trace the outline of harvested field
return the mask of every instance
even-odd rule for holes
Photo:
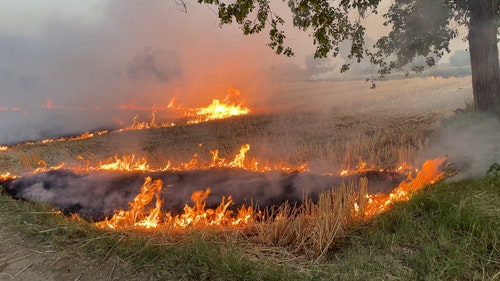
[[[163,165],[166,160],[174,162],[188,162],[196,153],[200,159],[210,160],[210,150],[218,149],[221,156],[232,157],[244,143],[249,143],[251,148],[247,156],[272,162],[284,161],[293,164],[308,163],[312,170],[331,172],[356,166],[361,161],[387,168],[405,162],[417,164],[420,154],[425,147],[431,132],[439,126],[441,120],[451,116],[458,108],[465,108],[467,102],[471,100],[470,77],[449,79],[431,80],[424,78],[378,82],[376,90],[370,90],[368,84],[362,81],[348,81],[337,84],[313,83],[283,85],[264,103],[277,105],[271,109],[259,104],[251,115],[193,125],[180,125],[174,127],[135,131],[115,132],[93,138],[76,141],[16,146],[0,154],[0,164],[4,171],[19,172],[26,168],[35,168],[41,159],[50,167],[65,162],[70,165],[85,165],[85,161],[96,162],[115,156],[134,154],[139,157],[145,157],[154,165]]]
[[[38,167],[41,160],[49,167],[65,162],[69,167],[93,165],[112,157],[134,154],[138,157],[145,157],[152,166],[162,167],[168,159],[173,163],[180,164],[190,162],[195,154],[200,164],[211,160],[211,151],[218,149],[220,157],[230,158],[237,153],[241,145],[248,143],[251,147],[246,157],[273,163],[285,162],[293,166],[307,163],[310,170],[317,175],[328,173],[335,174],[345,169],[355,169],[362,161],[382,168],[393,169],[404,162],[418,166],[429,156],[427,152],[432,142],[433,131],[439,130],[442,120],[453,115],[456,109],[463,108],[471,98],[470,77],[434,80],[422,78],[378,82],[376,90],[370,90],[368,83],[357,81],[330,83],[310,83],[283,85],[260,104],[255,104],[255,111],[250,115],[205,123],[135,131],[115,132],[87,139],[75,141],[18,145],[0,153],[0,172],[10,172],[20,174]],[[96,263],[66,252],[59,248],[48,248],[47,255],[25,237],[15,234],[15,225],[0,231],[0,241],[10,241],[8,247],[0,247],[0,253],[9,263],[2,268],[13,275],[21,271],[26,281],[35,276],[43,276],[43,280],[57,280],[61,277],[79,279],[77,275],[84,271],[87,279],[108,277],[140,280],[140,276],[126,271],[117,274],[115,266],[124,268],[126,264],[120,260],[106,261],[108,267],[103,274]],[[49,261],[59,265],[52,270],[44,269]],[[14,262],[21,255],[25,268]],[[69,270],[77,274],[64,273]]]

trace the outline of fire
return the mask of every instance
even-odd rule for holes
[[[162,186],[161,180],[152,181],[151,177],[147,177],[141,188],[141,193],[136,196],[130,204],[130,209],[127,211],[119,211],[109,220],[105,220],[96,224],[98,227],[119,228],[131,227],[148,228],[157,228],[160,217],[160,212],[162,201],[159,196]],[[156,199],[155,208],[147,208],[154,198]]]
[[[143,157],[137,160],[134,154],[129,156],[123,156],[121,159],[117,156],[114,157],[115,161],[111,163],[104,164],[100,163],[98,169],[101,170],[109,170],[132,171],[151,171],[151,170],[147,161],[146,158]]]
[[[356,174],[358,174],[369,171],[376,171],[377,169],[375,165],[370,165],[363,161],[360,161],[358,165],[357,165],[355,169],[345,169],[341,170],[339,174],[342,176],[346,176]],[[408,166],[406,163],[403,163],[400,167],[401,169]],[[383,170],[384,169],[380,170],[383,171]]]
[[[37,163],[39,167],[34,170],[32,174],[36,174],[54,170],[59,170],[63,168],[67,165],[65,162],[63,162],[58,165],[50,167],[42,160],[41,160]]]
[[[211,192],[210,188],[194,192],[191,197],[194,205],[185,205],[183,214],[173,215],[167,212],[162,212],[163,201],[160,196],[163,184],[162,180],[154,180],[150,177],[146,177],[140,192],[129,205],[129,210],[116,210],[112,217],[96,223],[96,227],[117,229],[134,228],[146,229],[200,227],[242,227],[256,222],[259,215],[250,207],[242,206],[238,209],[231,208],[234,202],[231,196],[222,197],[219,205],[213,209],[206,207],[206,200]],[[271,166],[267,160],[261,167],[256,159],[247,160],[247,154],[250,149],[250,144],[244,144],[232,160],[220,157],[217,150],[210,151],[211,157],[209,162],[202,161],[196,153],[189,162],[173,165],[169,160],[164,166],[155,168],[150,165],[145,157],[127,156],[115,156],[105,161],[99,161],[98,165],[93,166],[87,161],[85,168],[77,167],[69,167],[64,163],[50,168],[43,160],[39,160],[38,167],[31,173],[35,174],[63,168],[77,172],[108,171],[139,171],[144,172],[197,170],[216,168],[244,169],[256,172],[281,171],[286,173],[295,172],[308,172],[306,163],[293,167],[281,162]],[[395,202],[408,200],[412,194],[426,185],[431,184],[444,177],[444,173],[440,168],[447,158],[439,158],[426,161],[418,172],[412,174],[413,168],[405,162],[394,170],[401,173],[407,173],[407,180],[402,182],[390,194],[366,194],[366,199],[362,206],[352,203],[352,211],[357,217],[370,218],[389,209]],[[340,175],[366,171],[374,167],[361,163],[355,171],[340,171]],[[0,174],[0,180],[5,181],[19,177],[9,173]],[[359,215],[360,210],[364,210],[363,215]],[[78,159],[85,160],[79,155]]]
[[[85,168],[73,168],[73,170],[81,172],[97,170],[120,171],[139,171],[150,172],[173,171],[202,170],[207,170],[213,168],[236,168],[243,169],[255,172],[265,172],[275,170],[275,171],[292,172],[294,171],[301,172],[309,171],[306,162],[295,167],[284,162],[279,162],[271,166],[267,160],[265,165],[260,168],[259,163],[256,159],[247,160],[246,155],[250,148],[250,144],[243,144],[238,152],[232,161],[222,157],[219,157],[217,149],[210,152],[211,156],[210,162],[206,162],[199,159],[199,155],[195,154],[189,162],[185,163],[180,163],[176,165],[169,160],[162,166],[158,167],[152,167],[145,157],[136,157],[136,155],[120,156],[117,155],[104,161],[99,161],[98,166],[91,166],[89,165]]]
[[[205,202],[210,193],[210,188],[208,188],[204,191],[197,191],[192,194],[191,199],[195,205],[193,206],[185,205],[183,214],[176,216],[167,216],[167,224],[173,227],[182,227],[180,228],[199,226],[244,226],[251,222],[253,217],[253,208],[242,206],[234,216],[233,212],[227,208],[233,204],[232,198],[230,195],[226,201],[225,197],[222,197],[221,202],[216,209],[206,209],[206,205]]]
[[[153,180],[147,176],[140,192],[130,204],[129,210],[119,210],[110,218],[96,223],[96,227],[117,229],[136,228],[144,229],[159,228],[213,227],[242,227],[255,222],[258,215],[251,207],[243,206],[235,212],[228,209],[233,203],[232,196],[222,197],[221,202],[216,209],[207,209],[205,203],[210,193],[210,188],[194,192],[191,197],[193,206],[185,205],[183,214],[173,215],[168,212],[162,214],[161,210],[163,202],[160,197],[162,180]],[[443,178],[445,173],[439,168],[447,158],[438,158],[433,160],[429,160],[424,163],[421,169],[414,177],[409,172],[407,181],[404,181],[389,194],[378,194],[366,195],[366,205],[364,209],[364,219],[368,219],[389,209],[393,203],[408,200],[413,193],[427,185]],[[229,162],[229,168],[233,164],[239,168],[244,167],[242,158],[249,149],[249,145],[245,144],[233,161]],[[361,210],[359,204],[353,203],[352,211],[355,215]],[[212,152],[214,161],[220,165],[216,152]],[[403,169],[406,164],[397,168]]]
[[[138,130],[154,128],[163,127],[167,127],[175,125],[172,123],[170,124],[166,123],[162,124],[158,124],[156,120],[156,111],[154,111],[150,114],[152,115],[151,120],[150,122],[137,122],[138,116],[137,114],[133,119],[133,123],[129,125],[122,129],[118,130],[119,132],[123,131],[132,130]]]
[[[98,136],[107,134],[110,131],[104,130],[100,131],[97,131],[92,133],[88,131],[82,134],[77,136],[69,137],[54,139],[46,139],[36,142],[26,142],[24,143],[11,146],[0,146],[0,151],[6,151],[13,147],[25,145],[44,144],[46,144],[58,142],[75,141],[80,140],[91,138]]]
[[[233,161],[229,163],[229,166],[232,167],[236,167],[240,168],[244,167],[244,164],[245,156],[247,152],[250,148],[250,144],[246,144],[241,147],[240,151]]]
[[[193,204],[184,206],[184,213],[177,215],[162,211],[163,201],[160,195],[164,183],[160,180],[154,180],[150,177],[146,177],[141,190],[129,204],[129,210],[116,210],[112,217],[96,223],[96,227],[117,229],[134,228],[147,229],[168,228],[205,227],[242,227],[255,222],[258,215],[251,206],[242,206],[236,210],[231,206],[235,204],[231,196],[222,197],[219,205],[215,209],[207,208],[206,201],[210,194],[210,188],[194,192],[191,197]],[[255,172],[281,171],[286,173],[297,172],[308,172],[307,162],[294,167],[284,162],[272,164],[267,161],[260,162],[255,159],[248,159],[247,154],[250,149],[250,144],[243,144],[237,154],[231,159],[221,158],[217,149],[210,151],[211,158],[207,163],[196,153],[189,162],[175,164],[169,161],[158,167],[152,167],[145,157],[139,157],[135,155],[121,156],[116,155],[104,161],[92,164],[87,160],[85,167],[69,167],[65,162],[50,168],[45,162],[40,161],[33,174],[65,168],[77,172],[108,171],[129,171],[152,172],[167,171],[208,170],[214,168],[220,168],[243,169]],[[176,105],[176,97],[172,98],[166,107],[154,107],[150,122],[139,122],[136,115],[131,124],[116,132],[175,126],[173,122],[160,123],[156,117],[156,110],[177,110],[185,120],[185,124],[194,124],[248,114],[252,111],[241,102],[236,102],[240,95],[240,91],[229,86],[226,96],[221,99],[213,99],[211,104],[205,107],[191,108]],[[439,158],[425,162],[419,172],[415,174],[411,172],[413,168],[406,163],[401,164],[395,171],[407,175],[407,180],[402,182],[390,194],[366,194],[366,205],[353,204],[352,211],[357,214],[364,210],[364,219],[370,218],[389,209],[394,202],[408,200],[412,194],[426,185],[431,184],[444,177],[444,173],[439,169],[446,158]],[[346,169],[339,172],[340,176],[346,176],[371,171],[376,171],[377,167],[361,162],[353,169]],[[45,144],[54,142],[80,140],[90,138],[108,133],[108,131],[100,131],[95,133],[86,132],[80,136],[40,141],[39,143]],[[1,181],[13,179],[19,177],[8,173],[0,174]],[[122,104],[119,109],[138,109],[134,101],[129,104]],[[51,100],[47,100],[46,108],[55,108]],[[7,146],[0,146],[0,151],[9,150]],[[85,160],[80,155],[79,160]]]
[[[121,210],[117,212],[109,219],[96,223],[96,227],[117,229],[134,228],[146,229],[164,227],[178,228],[195,227],[218,226],[234,227],[246,225],[252,221],[253,215],[253,208],[242,206],[235,215],[227,208],[234,203],[229,195],[227,202],[224,196],[219,206],[215,209],[207,209],[205,202],[210,193],[209,187],[204,191],[197,191],[192,194],[191,198],[194,204],[193,206],[185,205],[183,214],[177,215],[173,215],[168,212],[162,214],[161,209],[163,202],[160,197],[160,193],[162,188],[162,180],[157,180],[153,181],[150,177],[146,177],[145,181],[141,188],[141,193],[138,194],[130,204],[129,210],[125,211]]]
[[[55,142],[61,142],[70,141],[81,140],[85,139],[92,138],[95,136],[107,134],[109,132],[106,130],[102,130],[104,131],[97,131],[93,133],[91,133],[88,131],[82,134],[77,136],[64,138],[54,139],[48,139],[40,141],[40,143],[45,144]]]
[[[171,110],[180,111],[182,116],[185,120],[186,124],[196,124],[209,121],[229,118],[235,116],[248,114],[252,111],[247,107],[243,106],[243,102],[237,103],[235,101],[240,95],[240,91],[232,87],[228,87],[226,96],[222,99],[213,99],[212,103],[205,107],[195,108],[185,107],[181,105],[174,105],[176,99],[175,95],[170,101],[167,107],[153,107],[152,116],[150,122],[139,122],[137,114],[133,119],[132,124],[116,131],[118,132],[155,128],[170,127],[177,125],[173,122],[158,122],[156,119],[156,110]],[[65,141],[81,140],[109,133],[105,130],[91,133],[87,131],[81,135],[73,137],[54,139],[47,139],[36,142],[27,142],[22,145],[43,144]],[[145,109],[135,106],[137,100],[133,100],[130,104],[121,104],[117,109],[124,110]],[[49,99],[43,107],[47,109],[62,108],[53,105],[52,99]],[[0,151],[8,150],[9,147],[4,146],[0,146]],[[19,108],[12,108],[12,110],[22,110]]]
[[[213,99],[211,104],[209,106],[187,110],[184,115],[188,118],[187,124],[195,124],[208,121],[227,118],[235,116],[244,115],[248,114],[252,111],[248,108],[243,106],[242,103],[236,103],[234,100],[240,96],[240,91],[230,86],[227,90],[227,95],[221,100],[217,99]]]
[[[393,203],[401,201],[406,201],[410,198],[411,194],[415,192],[429,184],[432,184],[444,177],[444,172],[440,170],[440,166],[446,161],[446,157],[442,157],[431,160],[427,160],[422,166],[421,170],[413,178],[411,173],[408,174],[407,180],[402,182],[389,194],[376,194],[368,196],[368,204],[365,210],[365,218],[371,217],[387,210]]]
[[[196,124],[209,121],[229,118],[235,116],[248,114],[252,111],[248,108],[243,106],[243,102],[237,103],[235,101],[240,95],[240,91],[232,87],[228,87],[226,96],[222,99],[213,99],[212,103],[206,107],[194,108],[184,107],[181,105],[175,105],[178,97],[174,96],[166,107],[155,107],[152,113],[151,121],[147,122],[138,122],[138,115],[135,116],[132,123],[124,128],[117,130],[120,132],[130,130],[138,130],[154,128],[171,127],[177,125],[173,122],[165,122],[161,123],[156,120],[156,110],[160,109],[165,110],[171,110],[180,111],[182,116],[185,120],[186,124]],[[122,105],[119,109],[131,109],[131,107]]]
[[[14,179],[18,177],[19,176],[14,175],[9,172],[5,172],[7,173],[0,174],[0,180],[4,181],[10,179]]]
[[[191,197],[193,205],[185,205],[183,213],[178,215],[162,212],[163,201],[160,196],[163,184],[161,180],[154,180],[150,177],[146,177],[140,192],[129,205],[129,210],[117,210],[112,217],[96,223],[96,227],[117,229],[132,228],[148,229],[165,228],[210,227],[242,227],[255,222],[258,215],[251,207],[242,206],[236,211],[231,207],[234,203],[230,195],[221,198],[221,202],[215,209],[207,208],[205,203],[210,193],[210,188],[194,192]],[[210,161],[204,162],[196,153],[190,161],[176,165],[169,161],[164,165],[159,167],[152,167],[145,157],[138,157],[134,155],[124,156],[115,156],[105,161],[101,161],[96,165],[91,165],[90,161],[86,161],[86,167],[69,167],[64,163],[49,168],[43,160],[39,160],[38,167],[31,173],[35,174],[63,168],[77,172],[106,171],[135,171],[148,172],[198,170],[208,170],[214,168],[225,168],[244,169],[255,172],[281,171],[286,173],[297,172],[308,172],[307,162],[295,167],[282,162],[272,165],[267,160],[263,166],[255,159],[248,159],[247,154],[250,149],[250,144],[243,144],[232,160],[220,157],[218,149],[210,151]],[[389,209],[394,202],[408,200],[412,194],[426,185],[431,184],[444,177],[444,172],[439,168],[447,158],[437,158],[437,159],[425,161],[418,173],[412,173],[413,168],[406,163],[402,163],[395,171],[401,173],[407,173],[407,180],[402,182],[390,194],[376,194],[366,195],[366,204],[362,208],[357,204],[353,204],[352,213],[357,214],[364,209],[364,219],[370,218]],[[343,176],[370,171],[376,171],[376,167],[361,161],[355,170],[342,170],[339,174]],[[8,173],[0,174],[0,180],[9,180],[19,177]],[[79,138],[93,137],[92,133],[86,133]],[[78,156],[78,160],[84,160],[82,156]]]
[[[174,95],[170,100],[167,106],[168,109],[182,109],[182,106],[180,105],[176,105],[177,103],[177,95]]]

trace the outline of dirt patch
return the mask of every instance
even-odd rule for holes
[[[121,260],[112,254],[104,259],[91,259],[78,251],[77,246],[64,249],[54,244],[48,239],[43,242],[37,242],[38,239],[32,239],[19,233],[11,218],[16,217],[15,210],[9,208],[12,204],[0,202],[0,224],[9,226],[0,228],[0,280],[50,281],[69,280],[156,280],[149,275],[139,272],[134,272],[126,261]],[[41,234],[57,230],[55,229],[44,229],[38,230],[38,226],[32,225],[22,220],[17,222],[27,228],[33,227],[32,232]],[[31,216],[42,216],[47,214],[33,212]]]

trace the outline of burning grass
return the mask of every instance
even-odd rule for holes
[[[398,200],[408,200],[410,194],[442,177],[442,172],[433,168],[432,177],[422,180],[423,171],[417,175],[413,174],[391,193],[379,196],[366,194],[366,182],[346,183],[337,188],[321,193],[316,201],[306,198],[298,207],[285,204],[259,213],[253,209],[244,209],[251,213],[251,220],[223,230],[210,227],[212,220],[227,227],[241,218],[228,211],[231,199],[227,198],[216,208],[206,208],[204,201],[209,193],[200,185],[200,192],[194,194],[194,205],[185,207],[193,216],[179,216],[161,212],[161,183],[156,179],[148,179],[127,209],[117,211],[115,216],[103,222],[100,227],[119,229],[119,231],[85,230],[81,233],[76,232],[75,237],[89,237],[81,247],[86,248],[92,246],[105,261],[112,253],[141,267],[150,267],[159,261],[163,265],[187,264],[184,268],[168,273],[163,267],[153,269],[162,278],[183,279],[240,279],[249,277],[253,279],[313,279],[328,276],[342,276],[343,271],[334,269],[332,251],[351,242],[352,230],[373,219],[377,220],[375,215],[386,211]],[[157,121],[149,123],[152,128],[148,130],[126,130],[68,142],[48,142],[14,147],[0,152],[0,164],[10,171],[22,173],[37,168],[45,169],[63,162],[72,167],[82,167],[87,171],[97,163],[100,170],[115,169],[115,164],[125,170],[148,171],[154,167],[165,167],[165,159],[171,160],[167,166],[198,169],[215,163],[225,168],[240,168],[246,164],[250,169],[274,166],[265,163],[289,163],[291,167],[302,167],[305,162],[314,173],[348,174],[378,167],[395,170],[403,163],[418,163],[418,154],[426,148],[428,132],[433,129],[437,119],[435,115],[377,118],[361,113],[347,114],[333,111],[272,114],[258,114],[201,123],[170,126],[153,126]],[[66,230],[72,222],[65,221],[62,225],[40,230],[38,234],[45,233],[74,235]],[[311,260],[328,264],[325,271],[318,266],[306,266]],[[438,167],[445,159],[436,159],[431,166]],[[120,165],[129,160],[132,154],[137,155],[132,158],[133,164]],[[293,264],[283,261],[283,257],[291,257]],[[116,160],[104,163],[100,161],[107,158]],[[265,156],[263,163],[254,159]],[[128,228],[141,228],[131,233]],[[252,143],[252,150],[246,145],[242,144]],[[269,266],[274,262],[281,266]]]
[[[171,169],[196,169],[216,167],[243,168],[253,171],[280,169],[286,172],[303,171],[305,162],[317,173],[341,174],[368,170],[366,161],[376,167],[396,167],[405,161],[414,162],[426,143],[425,131],[431,128],[434,121],[432,115],[401,120],[398,125],[386,126],[387,121],[370,118],[361,114],[347,116],[334,112],[301,112],[292,114],[264,114],[240,117],[191,125],[169,126],[138,131],[133,129],[67,142],[50,142],[14,147],[0,154],[0,160],[8,170],[24,172],[38,167],[42,171],[65,160],[65,167],[77,167],[86,170],[105,170],[112,169],[144,171]],[[222,203],[215,208],[206,209],[204,203],[207,193],[202,193],[206,186],[199,186],[200,192],[192,207],[186,204],[184,215],[174,215],[160,211],[163,199],[159,197],[162,183],[149,178],[143,186],[143,192],[137,194],[129,209],[117,210],[113,218],[99,223],[100,227],[126,229],[131,227],[154,228],[161,224],[163,230],[165,225],[194,227],[199,223],[204,226],[215,224],[243,226],[250,224],[258,241],[265,244],[288,247],[293,252],[315,260],[322,260],[327,252],[337,244],[355,220],[359,223],[364,218],[386,210],[400,195],[391,194],[380,197],[360,193],[352,194],[353,190],[345,187],[320,195],[317,203],[307,199],[296,209],[285,204],[259,218],[252,206],[242,207],[234,214],[227,207],[232,204],[231,198],[222,198]],[[252,143],[252,151],[248,144],[241,146],[235,157],[229,156],[235,152],[238,143]],[[265,161],[260,162],[255,158],[259,155],[266,155]],[[203,155],[210,155],[210,161],[203,162]],[[443,174],[436,173],[436,178],[428,181],[438,180]],[[109,157],[111,161],[100,162],[103,157]],[[254,225],[255,219],[262,220],[260,225]],[[22,161],[8,163],[17,157]],[[185,164],[171,165],[176,161]],[[165,159],[172,159],[166,166]],[[413,192],[410,186],[406,192]],[[124,146],[123,139],[129,140]],[[283,162],[291,163],[284,167]],[[407,199],[408,193],[401,198]],[[354,208],[358,213],[353,215]]]
[[[5,196],[0,196],[0,221],[4,227],[1,231],[15,231],[22,233],[22,237],[10,236],[13,240],[22,239],[25,246],[49,256],[54,265],[68,269],[67,278],[73,280],[81,274],[80,268],[75,262],[75,257],[91,257],[85,264],[99,268],[101,278],[124,278],[129,280],[154,278],[162,279],[239,280],[243,279],[262,280],[313,280],[336,277],[343,280],[376,279],[396,278],[410,280],[426,279],[433,280],[495,280],[500,270],[499,223],[500,177],[485,177],[477,179],[453,183],[439,183],[414,196],[407,202],[400,204],[366,224],[356,226],[334,251],[327,251],[321,264],[312,264],[289,249],[257,242],[238,230],[226,231],[204,229],[179,232],[149,231],[144,235],[136,231],[105,231],[90,227],[88,223],[62,216],[45,205],[17,201]],[[16,259],[5,251],[9,247],[0,247],[0,251],[6,259],[5,263]],[[12,263],[4,266],[0,274],[17,272],[12,270]],[[43,267],[34,263],[33,267],[43,272]]]
[[[436,127],[437,116],[430,115],[418,117],[404,118],[379,119],[361,115],[346,115],[332,111],[314,113],[306,112],[290,114],[258,114],[191,125],[182,125],[137,131],[114,132],[76,141],[51,143],[42,143],[25,146],[17,146],[0,153],[0,164],[4,169],[14,173],[20,173],[38,165],[38,160],[43,160],[49,167],[59,165],[62,161],[72,166],[85,165],[87,161],[96,162],[117,156],[122,157],[134,154],[139,158],[146,158],[151,165],[161,166],[165,164],[165,159],[180,163],[188,163],[195,154],[201,157],[211,157],[211,151],[218,148],[218,157],[231,159],[244,143],[252,144],[252,148],[248,155],[249,158],[258,157],[274,163],[282,161],[294,166],[306,163],[318,173],[329,173],[349,169],[354,169],[363,162],[386,168],[398,167],[402,162],[418,164],[418,154],[426,148],[429,132]]]

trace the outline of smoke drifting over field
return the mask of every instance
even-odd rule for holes
[[[265,34],[248,37],[243,36],[237,26],[219,27],[217,14],[207,6],[189,2],[187,15],[176,9],[175,1],[155,1],[141,2],[129,0],[109,0],[101,2],[94,8],[99,15],[90,20],[83,15],[63,18],[64,14],[47,19],[36,35],[18,35],[15,30],[0,32],[0,128],[0,145],[80,133],[98,128],[110,128],[131,120],[136,113],[126,113],[115,110],[121,106],[143,108],[167,105],[172,97],[176,96],[179,103],[192,107],[208,105],[212,98],[223,97],[228,86],[234,86],[241,90],[242,96],[251,108],[278,108],[282,102],[296,101],[295,94],[302,89],[283,88],[284,83],[316,79],[330,79],[339,71],[341,63],[337,65],[327,60],[312,60],[311,39],[305,33],[294,31],[289,33],[289,44],[293,47],[298,57],[290,58],[275,55],[266,45],[268,39]],[[352,95],[348,102],[342,97],[334,101],[336,107],[352,104],[351,100],[359,99],[358,95]],[[327,91],[332,96],[340,93],[333,86]],[[140,117],[144,120],[151,116],[149,112],[142,112]],[[9,18],[21,18],[29,16],[21,13]],[[314,90],[300,93],[304,96],[315,94]],[[369,92],[369,85],[365,82],[362,92]]]
[[[452,164],[452,168],[458,169],[461,173],[452,179],[454,180],[462,179],[473,176],[482,176],[494,162],[500,163],[500,118],[487,115],[472,117],[467,114],[463,113],[450,121],[446,122],[436,134],[431,143],[430,157],[437,155],[446,155]]]
[[[112,0],[106,1],[102,19],[89,22],[79,18],[65,19],[58,17],[48,19],[43,25],[39,34],[31,36],[16,35],[15,31],[0,33],[0,108],[4,111],[18,110],[23,113],[22,123],[11,114],[1,115],[2,132],[0,136],[0,144],[19,141],[45,135],[39,131],[57,131],[63,134],[106,126],[111,122],[109,114],[94,114],[97,108],[103,111],[118,108],[121,104],[139,107],[166,106],[175,94],[179,103],[193,107],[210,104],[212,98],[225,96],[227,86],[235,86],[241,90],[248,104],[260,98],[266,93],[266,85],[272,78],[269,71],[271,65],[287,61],[285,57],[276,56],[265,44],[267,39],[260,37],[244,38],[236,25],[219,29],[216,15],[206,6],[196,4],[190,5],[188,14],[177,11],[174,1],[151,1],[145,2]],[[78,113],[80,122],[52,126],[51,122],[62,122],[50,114],[36,115],[33,110],[44,109],[63,110],[85,110],[90,117]],[[16,126],[8,126],[8,122],[14,122]],[[40,124],[43,119],[47,124]]]
[[[89,21],[79,17],[72,18],[52,17],[45,22],[36,36],[16,35],[15,31],[0,33],[0,129],[0,145],[78,134],[88,130],[113,129],[128,124],[138,112],[144,121],[151,116],[151,110],[119,110],[120,107],[135,108],[148,108],[167,105],[172,97],[176,96],[178,103],[193,107],[208,105],[212,98],[225,96],[227,86],[238,87],[250,108],[269,110],[290,109],[309,110],[318,106],[325,110],[342,110],[353,113],[382,114],[400,112],[420,114],[451,111],[462,106],[471,96],[470,81],[466,79],[442,81],[404,80],[393,82],[377,82],[377,89],[370,89],[369,83],[360,81],[332,83],[300,83],[305,80],[320,79],[338,71],[333,62],[312,60],[309,52],[302,50],[302,56],[291,59],[276,55],[265,45],[268,40],[264,34],[245,38],[235,25],[219,29],[217,16],[209,7],[197,4],[189,5],[187,14],[177,11],[174,1],[155,1],[109,0],[95,8],[102,12],[102,17]],[[447,153],[452,161],[470,163],[469,168],[482,170],[498,157],[498,148],[491,147],[498,142],[498,121],[485,121],[469,130],[462,130],[450,125],[439,135],[439,143],[432,152],[437,156]],[[484,126],[487,133],[477,132]],[[480,158],[484,163],[475,165]],[[487,151],[483,158],[480,151]],[[294,47],[294,38],[289,43]],[[461,152],[468,155],[459,157]],[[478,135],[485,137],[476,140]]]

